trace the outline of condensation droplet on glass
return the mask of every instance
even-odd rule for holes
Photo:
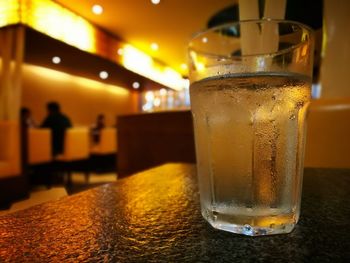
[[[248,124],[251,126],[253,126],[254,122],[254,115],[250,115],[249,122]]]
[[[296,117],[293,113],[289,118],[290,120],[294,120]]]
[[[300,101],[302,102],[297,102],[296,104],[296,108],[302,108],[304,106],[304,102]]]
[[[252,227],[248,224],[245,224],[243,228],[244,228],[244,232],[249,233],[253,232],[252,231]]]
[[[218,212],[214,211],[213,212],[213,217],[214,221],[216,221],[218,216]]]

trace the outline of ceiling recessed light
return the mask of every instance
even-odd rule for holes
[[[183,70],[187,70],[188,68],[187,64],[183,63],[181,65],[181,69]]]
[[[204,71],[205,69],[205,65],[203,64],[204,63],[198,62],[196,65],[197,70],[200,71]]]
[[[57,56],[53,56],[55,57],[52,57],[52,62],[55,64],[59,64],[61,62],[61,58]]]
[[[152,43],[151,45],[151,49],[155,51],[156,51],[160,48],[159,47],[157,43]]]
[[[152,4],[156,5],[160,3],[160,0],[151,0]]]
[[[203,37],[202,40],[203,43],[207,43],[208,42],[208,38],[207,37]]]
[[[123,49],[121,48],[120,47],[117,51],[118,55],[123,55]]]
[[[109,75],[108,72],[104,71],[102,71],[99,73],[99,77],[102,79],[107,79]]]
[[[134,82],[133,81],[132,86],[134,89],[138,89],[140,87],[140,83],[138,82]]]
[[[96,4],[92,6],[92,12],[97,15],[99,15],[103,13],[103,7],[100,5]]]

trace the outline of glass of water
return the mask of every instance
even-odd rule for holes
[[[266,235],[292,232],[299,218],[303,170],[306,113],[310,100],[312,78],[314,39],[312,30],[306,26],[297,22],[272,20],[261,20],[257,21],[245,21],[219,26],[198,34],[189,43],[190,71],[190,87],[191,105],[194,123],[198,177],[199,181],[202,215],[214,228],[251,236]]]

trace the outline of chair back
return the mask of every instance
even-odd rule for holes
[[[88,128],[71,128],[66,130],[64,145],[64,151],[63,155],[58,158],[59,160],[66,161],[71,161],[88,159],[89,157],[89,132]]]
[[[31,166],[32,165],[51,162],[52,158],[51,133],[51,129],[43,129],[29,128],[28,131],[28,162]]]
[[[91,152],[94,154],[112,154],[117,152],[117,132],[116,128],[105,128],[101,130],[100,140],[98,144],[93,146],[92,147]]]

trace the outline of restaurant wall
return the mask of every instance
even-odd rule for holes
[[[23,68],[22,83],[22,106],[27,107],[31,110],[35,121],[40,124],[46,115],[46,103],[50,101],[56,101],[60,103],[62,111],[70,117],[74,126],[90,126],[95,122],[96,116],[100,113],[105,114],[107,126],[116,125],[115,116],[137,112],[138,104],[138,94],[134,91],[96,81],[37,66],[25,64]]]
[[[322,89],[321,98],[350,97],[350,36],[349,32],[350,18],[349,12],[350,8],[350,1],[346,0],[324,0],[324,20],[326,28],[326,47],[324,56],[322,60],[321,71],[321,79]]]

